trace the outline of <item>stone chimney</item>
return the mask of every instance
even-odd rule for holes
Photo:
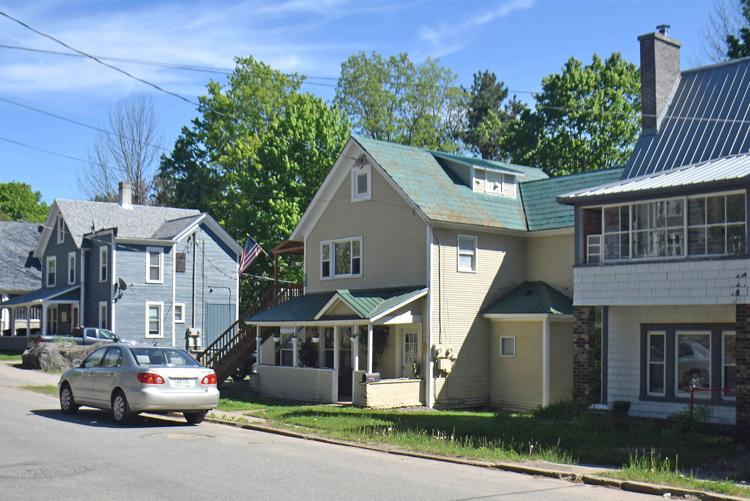
[[[660,121],[668,105],[673,92],[680,79],[680,51],[681,43],[667,36],[669,25],[659,25],[656,32],[643,35],[638,38],[640,45],[640,63],[642,118],[642,127],[644,131],[656,132]]]
[[[119,183],[119,204],[122,208],[127,209],[132,209],[132,189],[130,183],[124,181]]]

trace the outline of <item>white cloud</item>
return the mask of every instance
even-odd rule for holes
[[[469,45],[472,41],[474,35],[473,31],[498,19],[504,18],[516,12],[532,8],[537,0],[511,0],[492,9],[476,13],[470,17],[459,23],[441,23],[436,26],[422,26],[418,32],[420,39],[428,43],[429,47],[428,53],[432,56],[439,57],[457,52]]]

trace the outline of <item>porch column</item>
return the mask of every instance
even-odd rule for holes
[[[262,361],[262,347],[261,326],[256,324],[256,365],[261,365]]]
[[[41,324],[42,322],[41,329],[42,335],[46,335],[47,333],[47,314],[48,316],[47,308],[47,304],[43,302],[42,307],[42,315]]]
[[[544,407],[550,404],[550,321],[549,316],[546,316],[542,322],[542,406]]]
[[[367,357],[367,372],[372,374],[373,370],[373,324],[368,324],[368,333],[367,344],[368,348]]]
[[[736,329],[735,350],[736,372],[736,430],[741,441],[750,444],[750,304],[736,304]]]
[[[27,307],[27,320],[26,335],[27,337],[30,336],[31,313],[31,306]]]
[[[336,324],[334,327],[334,360],[333,364],[334,366],[334,370],[338,372],[339,368],[340,346],[339,335],[340,337],[339,328]]]
[[[353,371],[359,371],[359,339],[360,338],[356,337],[351,344],[352,354],[352,365]],[[355,333],[358,333],[358,326],[354,326],[353,329]]]
[[[10,334],[12,335],[16,335],[15,328],[15,322],[16,308],[14,307],[8,309],[9,315],[9,320]]]
[[[574,343],[573,378],[573,399],[577,408],[582,409],[591,404],[596,396],[594,392],[594,385],[595,381],[594,368],[595,316],[595,308],[590,306],[574,306],[574,313],[575,322],[573,331]]]
[[[292,366],[294,367],[298,367],[298,346],[297,327],[295,327],[295,333],[292,339],[293,361]]]

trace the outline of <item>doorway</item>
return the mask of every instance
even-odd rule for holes
[[[421,326],[417,325],[407,326],[401,328],[400,343],[401,377],[408,378],[420,377],[421,371]]]
[[[352,398],[352,328],[350,327],[339,328],[339,353],[338,376],[338,397],[339,401],[350,401]]]

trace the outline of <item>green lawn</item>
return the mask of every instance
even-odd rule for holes
[[[21,354],[2,352],[0,352],[0,361],[11,362],[16,363],[20,363],[22,362],[22,358]]]
[[[26,390],[53,396],[57,396],[58,392],[57,386],[53,385],[25,385],[21,387]]]
[[[715,470],[714,465],[725,465],[736,456],[735,444],[729,437],[677,428],[663,422],[637,421],[625,426],[616,426],[606,417],[586,415],[575,418],[569,405],[557,405],[540,412],[528,413],[500,413],[492,411],[419,411],[375,410],[325,405],[308,405],[270,400],[226,388],[218,408],[225,411],[244,411],[247,415],[265,418],[270,425],[304,431],[327,437],[378,444],[422,452],[494,461],[548,460],[553,462],[627,466],[620,473],[642,481],[649,481],[649,469],[631,458],[639,450],[654,450],[657,457],[678,458],[681,471]],[[734,482],[707,482],[680,476],[672,467],[672,478],[662,472],[662,481],[669,481],[675,485],[725,492]],[[750,490],[738,487],[734,494],[750,495]]]

